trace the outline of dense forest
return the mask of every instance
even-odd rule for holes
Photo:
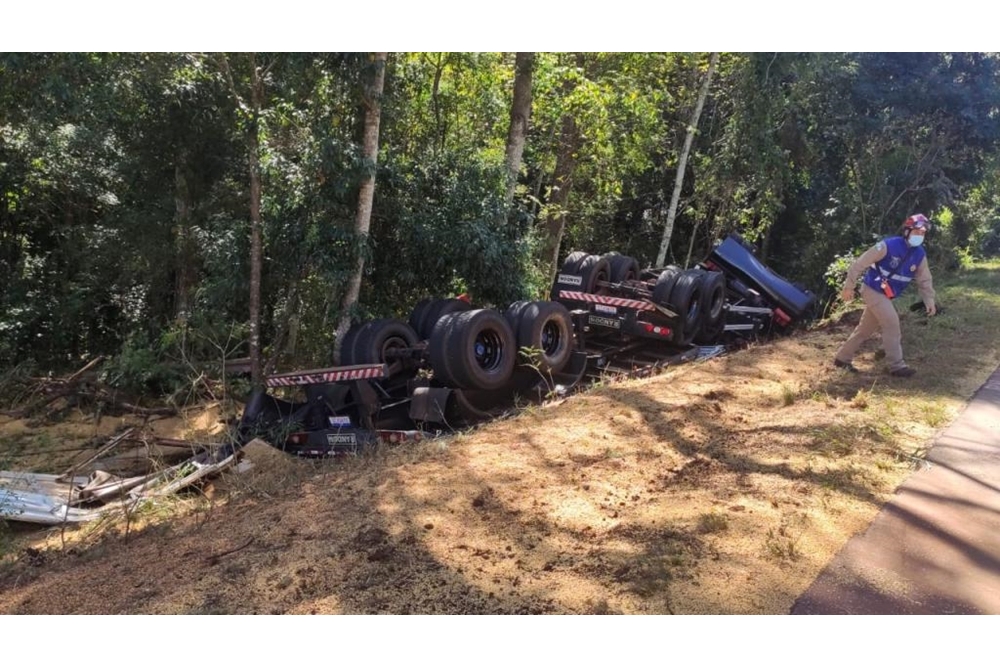
[[[350,319],[407,315],[421,297],[468,293],[477,304],[503,306],[518,298],[545,296],[555,265],[572,250],[631,254],[645,266],[698,263],[720,237],[739,231],[774,270],[826,297],[851,257],[919,210],[936,223],[928,244],[934,271],[953,270],[972,257],[1000,254],[1000,56],[982,53],[445,53],[0,53],[0,369],[59,370],[77,366],[99,354],[112,359],[106,380],[125,388],[169,392],[180,361],[196,363],[250,355],[257,379],[270,368],[327,365]]]

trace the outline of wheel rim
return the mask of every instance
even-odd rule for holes
[[[497,332],[487,331],[477,335],[474,344],[474,352],[477,365],[481,368],[487,371],[493,371],[500,367],[503,354],[503,342],[500,336]]]
[[[405,365],[405,359],[397,357],[390,358],[389,352],[393,350],[409,348],[409,344],[405,339],[396,337],[390,337],[382,345],[380,351],[380,362],[386,364],[390,376],[402,369]]]
[[[541,334],[541,348],[546,355],[551,355],[557,351],[561,345],[562,341],[562,330],[557,323],[550,320],[543,326]]]
[[[381,360],[384,362],[388,361],[388,356],[387,354],[390,350],[403,349],[410,347],[404,339],[396,337],[391,337],[384,342],[381,348]]]
[[[610,282],[610,271],[599,271],[596,276],[594,291],[595,294],[601,295],[605,295],[609,292],[607,288],[599,286],[597,283],[602,282]]]

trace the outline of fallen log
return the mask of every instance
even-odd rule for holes
[[[175,416],[178,412],[176,408],[170,407],[165,407],[147,408],[116,399],[108,393],[101,391],[94,392],[88,391],[77,391],[75,395],[86,398],[103,402],[109,404],[114,407],[135,414],[145,416]]]

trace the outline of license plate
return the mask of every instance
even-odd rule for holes
[[[357,437],[355,433],[348,433],[344,434],[334,433],[329,433],[327,436],[327,441],[329,446],[357,445]]]
[[[608,328],[619,329],[621,328],[621,322],[619,319],[602,317],[594,315],[590,315],[588,320],[589,324]]]
[[[557,280],[558,284],[570,285],[574,285],[578,286],[582,285],[582,277],[573,275],[559,274]]]

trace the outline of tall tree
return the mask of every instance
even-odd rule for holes
[[[541,259],[543,270],[547,270],[548,282],[552,281],[557,270],[560,248],[567,217],[567,209],[581,136],[572,105],[567,104],[560,120],[559,140],[554,171],[552,175],[552,184],[547,201],[545,225]],[[576,76],[567,76],[563,82],[564,97],[569,100],[580,78]],[[575,57],[577,69],[582,73],[584,64],[584,55],[578,52]]]
[[[250,240],[249,347],[252,383],[256,386],[264,386],[261,358],[261,281],[263,258],[263,248],[261,206],[261,114],[264,103],[264,87],[267,74],[274,61],[265,66],[259,64],[254,54],[248,54],[249,103],[245,102],[238,90],[229,61],[225,54],[220,54],[220,61],[232,94],[238,105],[245,124],[245,141],[249,181]]]
[[[362,158],[366,169],[360,186],[355,223],[355,232],[360,244],[366,246],[370,228],[379,143],[379,131],[381,112],[381,97],[383,93],[387,52],[377,52],[372,55],[373,65],[370,78],[366,83],[363,94],[364,122],[362,145]],[[353,274],[350,279],[341,303],[339,323],[336,330],[335,357],[339,358],[343,338],[351,324],[352,313],[359,296],[364,269],[366,251],[359,249]]]
[[[505,202],[508,212],[512,204],[519,173],[528,130],[532,100],[532,73],[534,65],[534,52],[517,52],[515,61],[514,91],[510,114],[510,122],[507,136],[505,156],[506,186]]]
[[[685,141],[679,160],[673,191],[658,255],[656,261],[656,266],[664,266],[666,254],[671,238],[687,162],[690,151],[714,72],[718,62],[719,52],[712,52],[708,70],[703,81],[691,119],[688,125]]]

